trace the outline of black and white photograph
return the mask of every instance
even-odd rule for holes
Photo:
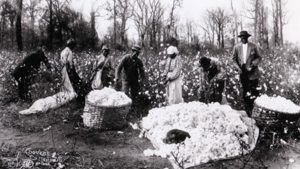
[[[300,19],[300,0],[0,0],[0,169],[300,169]]]

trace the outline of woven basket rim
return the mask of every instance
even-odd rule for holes
[[[263,106],[259,105],[255,102],[255,106],[258,106],[256,107],[264,109],[275,112],[276,113],[288,115],[300,115],[300,111],[296,113],[283,112],[276,110],[272,110],[274,109],[267,108]]]
[[[132,101],[126,104],[116,106],[112,106],[100,105],[93,103],[86,99],[86,102],[91,105],[94,106],[102,108],[119,108],[124,107],[131,106],[132,102]]]

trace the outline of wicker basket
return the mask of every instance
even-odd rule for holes
[[[126,117],[131,107],[131,103],[130,103],[126,105],[110,107],[112,106],[102,106],[92,103],[87,100],[86,101],[84,110],[84,114],[89,114],[89,118],[88,119],[84,119],[84,125],[87,127],[96,129],[107,130],[117,130],[122,129],[127,122]]]
[[[261,127],[273,127],[271,126],[281,125],[286,122],[296,121],[298,120],[300,116],[300,112],[295,114],[291,114],[289,113],[276,111],[265,108],[255,104],[253,111],[252,116],[256,121],[258,126]]]

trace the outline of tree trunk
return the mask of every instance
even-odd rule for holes
[[[14,41],[15,43],[14,38],[14,18],[10,18],[10,27],[11,31],[10,31],[11,45],[12,49],[14,46]]]
[[[225,48],[224,37],[224,27],[222,25],[222,32],[221,30],[222,34],[222,48],[224,49]]]
[[[254,11],[255,9],[254,13],[255,11],[254,18],[254,41],[257,42],[257,31],[258,23],[258,19],[259,15],[258,17],[259,13],[258,15],[259,7],[259,0],[255,0],[255,7]]]
[[[117,13],[116,15],[116,0],[114,0],[114,8],[113,6],[114,10],[113,8],[114,12],[114,30],[113,45],[115,49],[116,45],[117,39],[116,41],[117,36],[117,32],[116,28],[117,24],[116,17]]]
[[[18,50],[21,51],[23,50],[22,35],[22,22],[21,24],[22,18],[22,0],[16,0],[17,11],[16,18],[16,38],[17,42]]]
[[[32,10],[30,14],[31,22],[31,47],[33,47],[35,43],[35,35],[34,26],[35,20],[34,11]]]
[[[282,0],[278,0],[279,10],[279,16],[280,30],[280,39],[281,45],[283,45],[283,41],[284,43],[283,38],[283,23],[282,8]]]
[[[96,14],[93,10],[90,15],[91,15],[91,22],[90,20],[91,24],[91,31],[92,29],[91,35],[92,33],[91,38],[91,47],[94,48],[96,47],[97,34],[96,29],[96,25],[95,27],[96,23],[95,24],[96,20],[95,22],[96,18]]]
[[[276,0],[274,0],[274,5],[276,6],[272,7],[276,9],[273,9],[273,17],[274,33],[273,37],[274,39],[274,44],[275,46],[279,46],[280,45],[279,42],[280,44],[279,39],[279,27],[278,27],[279,25],[278,16],[279,18],[278,13],[278,9],[279,9],[278,5],[278,1]]]
[[[53,48],[53,31],[54,33],[53,29],[54,30],[53,26],[54,28],[53,23],[53,2],[54,1],[50,0],[49,5],[49,28],[48,32],[49,30],[48,35],[48,47],[51,51]]]

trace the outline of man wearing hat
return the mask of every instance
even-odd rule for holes
[[[243,91],[243,97],[244,101],[245,109],[248,115],[251,116],[253,107],[254,107],[254,101],[259,95],[259,90],[257,89],[259,84],[259,79],[260,75],[259,71],[258,66],[261,61],[261,57],[258,49],[255,44],[248,42],[248,39],[251,35],[246,31],[241,31],[239,36],[237,36],[241,39],[241,43],[238,44],[234,47],[233,52],[233,58],[235,65],[239,71],[240,73],[240,81],[242,85]]]
[[[99,89],[103,87],[108,87],[113,84],[114,72],[113,74],[114,68],[113,63],[113,59],[110,55],[109,57],[110,49],[105,45],[103,45],[101,55],[96,56],[96,63],[94,67],[94,69],[96,72],[96,74],[93,80],[92,84],[92,88],[95,89]]]
[[[166,87],[167,101],[168,105],[177,104],[183,102],[182,93],[182,77],[181,73],[182,69],[182,60],[180,56],[177,54],[179,53],[177,47],[173,46],[169,46],[167,50],[167,56],[168,54],[167,62],[166,62],[164,74],[166,82],[165,81]]]
[[[49,71],[51,67],[45,54],[45,49],[44,47],[40,47],[37,51],[26,56],[17,66],[14,70],[12,74],[12,75],[15,79],[17,81],[18,87],[18,93],[19,97],[23,100],[31,100],[29,91],[28,89],[34,78],[37,76],[41,63],[42,62],[43,62]]]
[[[133,46],[132,49],[132,54],[125,55],[122,59],[120,63],[117,68],[116,75],[116,81],[117,85],[121,80],[122,82],[122,91],[124,91],[127,95],[131,97],[133,104],[136,104],[137,99],[141,86],[140,82],[143,83],[145,79],[145,75],[144,66],[142,60],[138,57],[140,54],[141,48],[138,46]]]

